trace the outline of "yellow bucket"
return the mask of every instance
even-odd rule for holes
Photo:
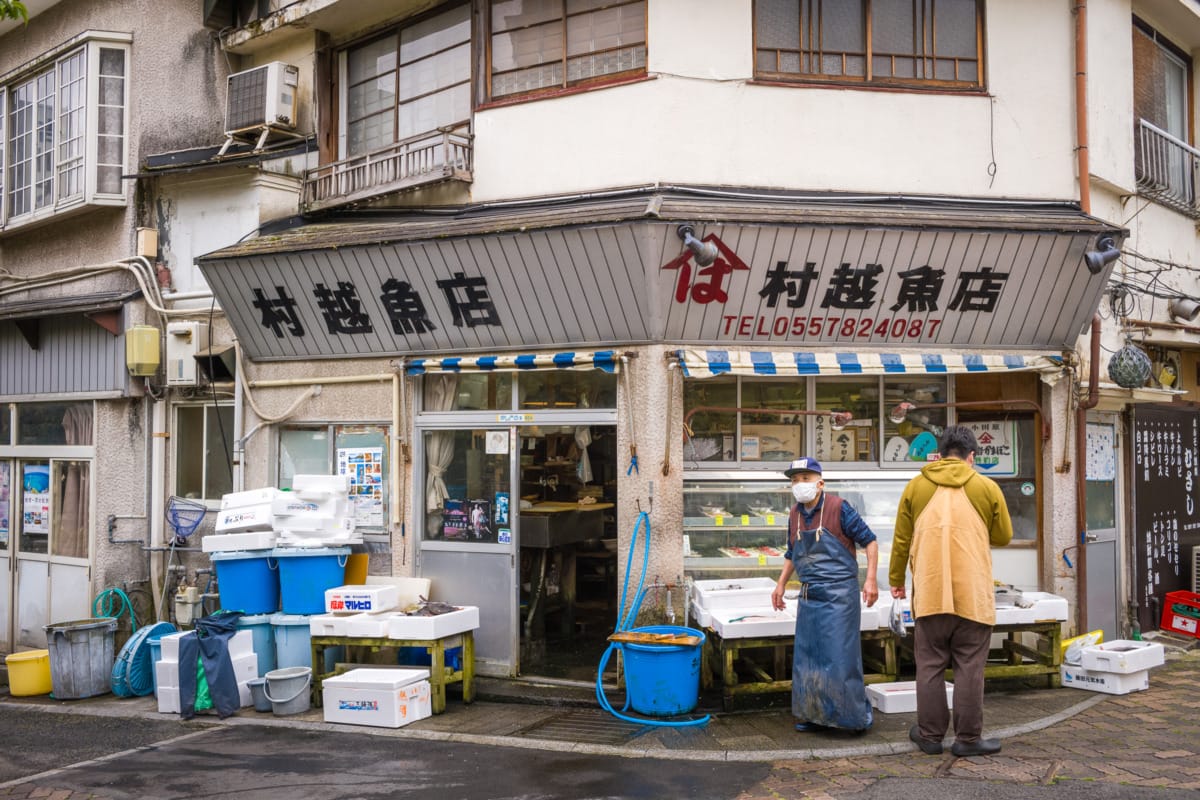
[[[52,690],[49,651],[44,649],[20,652],[7,655],[5,659],[8,672],[10,695],[15,696],[29,696],[49,694]]]
[[[361,585],[366,584],[369,554],[364,553],[351,553],[347,558],[345,570],[344,581],[345,585]]]

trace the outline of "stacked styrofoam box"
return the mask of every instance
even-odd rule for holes
[[[281,492],[272,504],[272,526],[277,533],[279,545],[297,547],[325,547],[361,542],[361,533],[356,533],[354,510],[349,498],[349,475],[296,475],[293,479],[291,492]]]
[[[778,611],[768,606],[753,608],[738,608],[714,609],[711,613],[711,624],[713,629],[725,639],[787,636],[795,634],[796,620],[794,608]]]
[[[161,637],[160,659],[154,666],[157,685],[158,711],[162,713],[181,713],[180,687],[180,665],[179,660],[180,640],[189,636],[196,636],[195,631],[184,631]],[[257,656],[253,648],[253,633],[248,630],[239,630],[228,642],[227,646],[239,692],[240,707],[246,707],[252,703],[248,682],[258,676]]]
[[[915,681],[870,684],[866,688],[868,699],[872,706],[882,713],[904,713],[915,712],[917,706]],[[945,682],[945,688],[948,707],[953,708],[953,685]]]
[[[410,640],[428,640],[441,638],[479,628],[479,608],[474,606],[462,606],[451,612],[430,616],[411,616],[400,613],[387,614],[387,631],[386,636],[393,639]]]
[[[209,534],[202,539],[202,550],[207,553],[218,552],[228,552],[273,549],[277,537],[273,530],[257,530],[220,534]]]
[[[279,492],[273,486],[223,495],[214,530],[220,534],[254,531],[272,531],[272,505]]]
[[[374,613],[391,610],[397,607],[399,596],[399,586],[383,583],[382,585],[345,585],[325,590],[325,609],[327,613],[345,612]]]
[[[1068,605],[1066,598],[1043,592],[1022,592],[1022,598],[1031,604],[1025,607],[1007,604],[996,604],[996,625],[1013,624],[1030,624],[1036,622],[1056,620],[1062,621],[1067,619]]]
[[[344,636],[382,638],[387,636],[388,619],[395,611],[401,588],[396,584],[391,582],[368,585],[345,585],[325,590],[325,613],[311,616],[309,620],[310,636]]]
[[[417,720],[431,716],[431,690],[426,669],[382,669],[360,668],[326,679],[322,683],[324,718],[326,722],[397,728]]]
[[[1164,664],[1164,651],[1161,645],[1149,642],[1126,640],[1115,640],[1083,648],[1079,666],[1063,664],[1060,669],[1062,685],[1105,693],[1119,695],[1147,689],[1149,685],[1149,669]]]

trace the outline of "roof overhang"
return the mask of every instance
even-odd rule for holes
[[[1082,258],[1105,235],[1121,243],[1126,232],[1062,203],[839,196],[810,197],[678,188],[671,191],[633,191],[567,200],[500,204],[444,213],[382,218],[364,215],[322,221],[247,241],[202,257],[198,262],[250,357],[259,360],[334,358],[656,343],[735,347],[816,345],[837,348],[994,348],[1046,351],[1070,349],[1097,307],[1112,264],[1091,275]],[[714,263],[702,267],[676,234],[684,222],[718,250]]]

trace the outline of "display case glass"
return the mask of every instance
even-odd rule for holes
[[[754,576],[777,577],[783,564],[789,512],[792,504],[789,481],[778,472],[739,471],[688,475],[684,480],[684,554],[685,572],[694,579],[740,578]],[[825,472],[825,489],[851,503],[875,533],[879,544],[878,582],[881,593],[889,587],[887,576],[895,519],[900,497],[907,482],[917,472],[873,471]],[[865,576],[866,556],[859,551],[860,578]]]

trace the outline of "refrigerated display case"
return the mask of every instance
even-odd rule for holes
[[[783,564],[789,512],[793,503],[788,479],[776,471],[696,472],[684,477],[684,572],[695,580],[764,576],[776,579]],[[881,594],[890,586],[887,576],[896,512],[903,489],[917,471],[868,470],[824,473],[825,489],[851,503],[875,533],[880,546],[877,578]],[[860,579],[865,577],[866,557],[860,550]]]

